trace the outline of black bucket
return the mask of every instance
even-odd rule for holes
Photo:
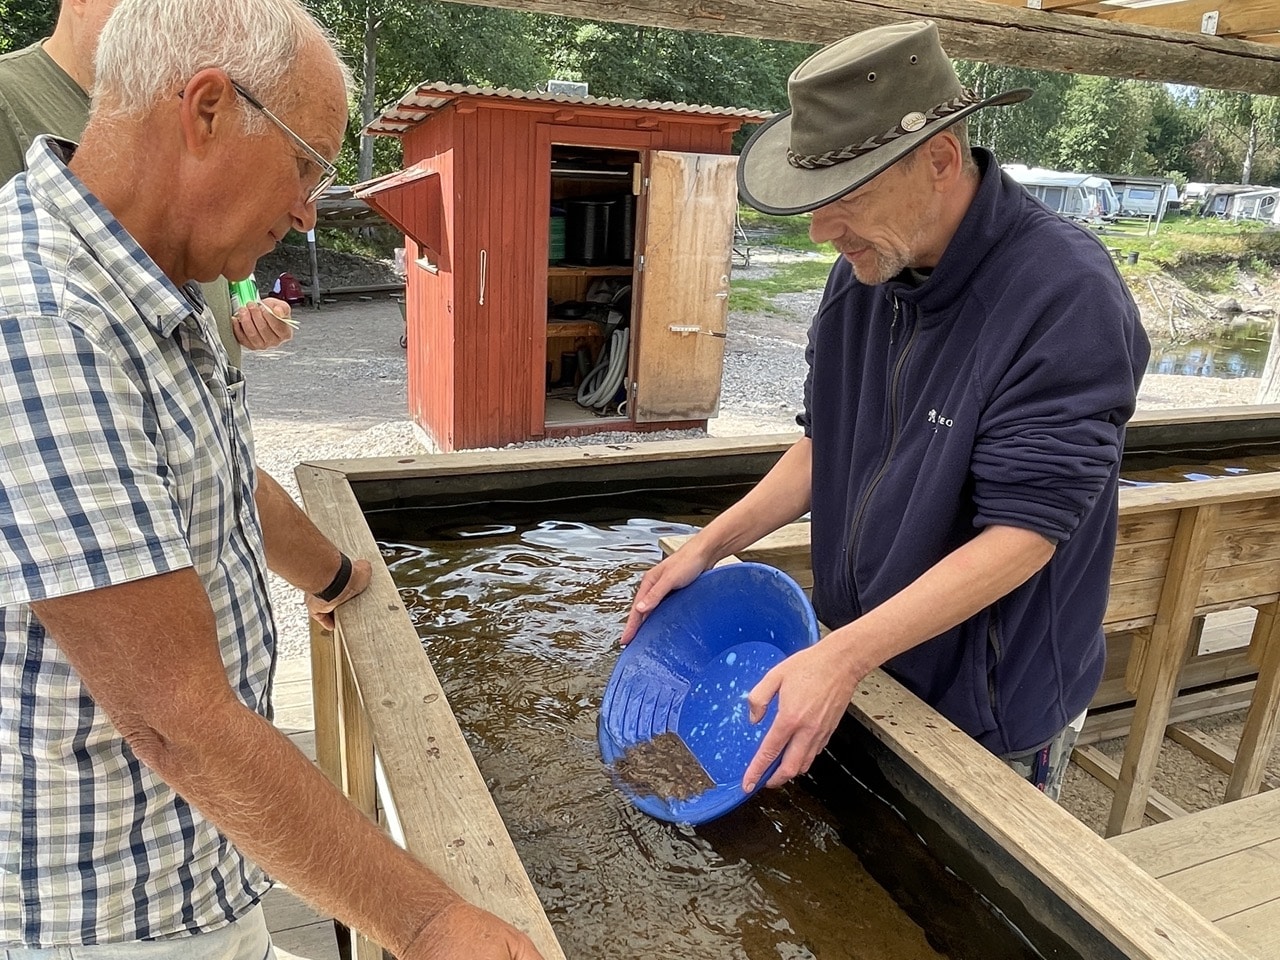
[[[589,199],[574,199],[565,201],[566,212],[565,235],[565,260],[570,263],[594,266],[610,263],[610,229],[613,200]]]
[[[611,223],[611,239],[610,246],[612,261],[618,264],[631,265],[634,255],[634,239],[635,197],[631,194],[625,194],[615,200],[615,208]]]

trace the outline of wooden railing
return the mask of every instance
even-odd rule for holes
[[[1114,781],[1116,796],[1109,820],[1108,836],[1136,828],[1147,811],[1152,781],[1173,705],[1179,691],[1213,679],[1230,679],[1257,672],[1261,679],[1242,701],[1250,704],[1242,738],[1232,760],[1226,800],[1256,794],[1262,785],[1266,761],[1276,740],[1280,694],[1280,599],[1280,473],[1121,490],[1118,538],[1104,627],[1108,635],[1108,670],[1093,709],[1132,699],[1125,756],[1117,770],[1091,768],[1091,772]],[[805,587],[812,586],[808,524],[797,522],[738,552],[739,559],[768,563],[786,571]],[[1248,649],[1198,653],[1199,620],[1208,614],[1242,608],[1255,608],[1259,613]],[[1219,701],[1223,711],[1241,706],[1238,689]],[[664,541],[664,550],[674,550],[687,538],[673,537]],[[1152,815],[1163,818],[1158,803]]]
[[[387,570],[379,564],[367,593],[339,610],[337,632],[314,631],[312,651],[317,763],[366,813],[379,818],[394,839],[434,868],[456,891],[528,932],[546,960],[564,960],[564,956]],[[1125,955],[1139,960],[1244,960],[1245,954],[1209,923],[1061,808],[1045,800],[1003,764],[878,670],[862,685],[849,713],[980,830],[986,855],[996,846],[1017,861],[1072,914]],[[363,498],[394,504],[409,489],[448,484],[469,490],[526,474],[560,476],[567,470],[630,476],[638,463],[673,474],[682,462],[730,461],[781,455],[788,438],[740,438],[614,448],[550,449],[302,465],[296,472],[308,513],[333,541],[350,554],[377,558],[379,551],[362,513]],[[789,528],[757,545],[757,558],[785,562],[798,555],[796,544],[804,531]],[[374,960],[382,954],[370,941],[356,939],[354,956]]]

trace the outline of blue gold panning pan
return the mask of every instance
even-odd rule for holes
[[[602,758],[613,769],[615,781],[635,806],[658,820],[696,824],[722,815],[749,797],[741,788],[742,778],[776,712],[776,699],[760,723],[751,724],[746,697],[769,669],[790,655],[818,641],[817,619],[802,589],[782,571],[759,563],[733,563],[707,571],[690,585],[667,596],[643,623],[633,640],[620,654],[601,703],[598,734]],[[676,734],[710,778],[700,793],[684,798],[656,795],[619,772],[637,747],[665,734]]]

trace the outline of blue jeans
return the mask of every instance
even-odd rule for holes
[[[260,904],[238,920],[207,933],[167,940],[98,945],[43,948],[0,947],[0,960],[276,960]]]

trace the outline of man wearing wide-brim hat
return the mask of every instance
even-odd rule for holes
[[[810,331],[801,438],[755,489],[642,580],[624,635],[626,642],[658,600],[732,552],[812,511],[813,606],[831,634],[771,670],[749,696],[755,719],[776,694],[779,711],[743,781],[748,790],[781,753],[775,787],[806,769],[836,726],[861,678],[879,666],[1055,798],[1071,745],[1103,673],[1103,618],[1116,533],[1118,470],[1124,431],[1150,351],[1137,308],[1104,248],[1086,231],[1059,218],[1004,175],[991,152],[970,148],[963,120],[974,111],[1026,100],[1026,89],[983,97],[961,86],[930,22],[878,27],[829,45],[802,63],[789,79],[790,110],[761,127],[743,150],[738,181],[745,201],[772,215],[812,211],[811,237],[840,251]]]

